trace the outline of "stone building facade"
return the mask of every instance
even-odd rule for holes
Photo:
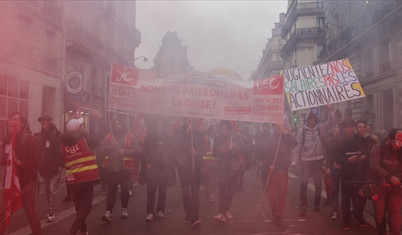
[[[62,101],[63,57],[63,6],[61,2],[49,1],[2,1],[0,4],[0,63],[0,139],[4,138],[7,132],[7,124],[8,116],[13,112],[19,111],[27,117],[33,131],[38,131],[40,128],[37,118],[43,114],[51,115],[54,119],[57,126],[61,126],[62,113],[60,109]]]
[[[326,48],[320,56],[321,63],[344,58],[349,58],[353,67],[366,94],[365,98],[358,99],[343,103],[339,108],[342,117],[349,116],[355,119],[366,119],[374,130],[389,129],[402,126],[402,26],[400,22],[402,18],[402,2],[397,0],[385,1],[369,1],[326,1]]]
[[[108,90],[108,83],[111,63],[117,63],[127,65],[133,65],[135,48],[140,44],[140,33],[135,26],[136,1],[6,1],[0,3],[0,38],[1,42],[0,47],[0,139],[4,137],[7,131],[7,123],[8,115],[15,111],[19,111],[26,115],[33,131],[40,131],[40,126],[36,119],[42,115],[52,116],[57,127],[62,129],[64,122],[77,114],[85,117],[87,130],[93,130],[98,125],[92,125],[89,113],[95,109],[105,116],[106,110]],[[128,116],[123,112],[122,116]]]
[[[183,46],[177,32],[168,31],[162,39],[161,44],[157,53],[153,61],[154,65],[153,69],[154,69],[157,75],[157,77],[159,73],[164,78],[163,74],[187,74],[193,70],[193,66],[189,62],[187,56],[187,47]]]
[[[274,75],[279,75],[280,71],[284,70],[284,62],[281,56],[281,50],[284,44],[284,40],[281,36],[281,31],[283,26],[285,22],[285,13],[281,13],[279,16],[279,22],[275,22],[275,26],[272,30],[272,35],[267,41],[265,49],[263,49],[263,54],[258,65],[256,70],[252,72],[251,79],[254,80],[259,79],[267,77]]]

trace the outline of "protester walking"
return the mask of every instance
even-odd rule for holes
[[[32,135],[26,118],[20,112],[14,112],[9,117],[9,130],[10,132],[3,142],[4,149],[3,150],[3,156],[9,156],[10,151],[15,151],[13,161],[16,167],[18,174],[20,193],[22,203],[32,231],[33,235],[41,235],[41,224],[39,215],[36,209],[36,194],[38,183],[38,170],[41,165],[43,160],[42,151],[40,144],[36,137]],[[7,220],[6,215],[6,202],[3,193],[1,193],[0,210],[0,233],[2,234],[7,231],[5,226],[4,228],[4,221]],[[15,137],[15,143],[12,139],[12,131],[14,131]],[[3,163],[1,164],[6,165],[5,157]],[[12,148],[11,144],[15,144],[15,147]]]
[[[276,225],[281,225],[283,213],[285,206],[286,196],[288,184],[288,168],[291,162],[291,151],[297,144],[296,140],[290,135],[288,130],[281,124],[273,124],[274,133],[269,136],[267,148],[268,149],[267,153],[262,160],[262,165],[261,170],[263,175],[267,175],[267,178],[262,182],[266,185],[265,192],[267,193],[271,207],[271,212]]]
[[[212,127],[209,130],[203,133],[203,137],[206,151],[203,157],[202,164],[202,183],[206,193],[208,194],[208,199],[211,203],[215,202],[215,197],[217,190],[217,183],[218,179],[217,174],[217,164],[218,160],[214,156],[213,148],[216,134],[212,131]]]
[[[83,128],[84,118],[70,119],[66,125],[66,132],[61,135],[61,145],[60,150],[64,157],[66,170],[67,186],[71,193],[76,213],[76,218],[70,228],[68,234],[75,235],[79,230],[82,235],[88,234],[86,220],[92,208],[93,192],[93,188],[94,186],[100,178],[94,150],[99,142],[97,137],[88,135]]]
[[[155,216],[161,219],[165,217],[166,199],[168,186],[173,186],[175,183],[175,171],[174,166],[175,162],[173,156],[173,144],[172,139],[168,134],[168,128],[166,120],[163,118],[157,118],[154,124],[150,129],[146,138],[143,149],[144,155],[143,164],[146,168],[147,199],[147,205],[146,209],[147,215],[145,220],[149,222],[154,220]],[[157,190],[158,192],[158,200],[155,208],[155,199]]]
[[[236,181],[239,176],[241,168],[246,164],[238,159],[238,139],[236,139],[232,132],[232,124],[228,121],[220,121],[220,129],[219,136],[216,138],[213,151],[218,159],[218,186],[219,202],[218,200],[219,214],[214,216],[214,220],[220,223],[224,223],[228,220],[232,220],[234,218],[231,212],[231,206],[232,202],[236,189]]]
[[[182,191],[182,197],[185,214],[184,223],[190,223],[193,228],[198,226],[202,223],[199,216],[199,192],[201,176],[202,157],[205,155],[205,147],[201,133],[193,128],[193,120],[190,118],[186,118],[182,128],[175,133],[175,155],[177,159],[178,172],[179,174]]]
[[[334,122],[334,113],[330,104],[327,105],[328,115],[328,121],[317,126],[318,118],[314,113],[310,113],[307,118],[307,123],[299,133],[296,139],[298,143],[293,153],[294,159],[292,164],[294,165],[298,162],[300,162],[301,168],[300,200],[300,209],[299,216],[306,216],[307,210],[307,188],[308,180],[311,176],[314,181],[315,194],[314,195],[314,211],[320,211],[321,187],[321,179],[324,154],[324,150],[322,138],[329,130],[332,126]]]
[[[116,199],[116,196],[118,185],[120,185],[121,190],[120,194],[122,207],[121,218],[128,218],[128,210],[130,183],[131,171],[135,165],[134,158],[140,154],[141,150],[137,139],[130,133],[128,133],[126,128],[121,120],[113,120],[112,132],[108,133],[104,139],[99,145],[97,153],[102,156],[102,160],[101,167],[105,169],[104,174],[108,189],[106,196],[106,210],[105,214],[102,218],[102,220],[108,223],[112,222],[112,213]]]
[[[374,190],[375,198],[373,198],[373,202],[375,210],[375,221],[378,232],[379,235],[387,235],[386,226],[388,222],[389,234],[392,235],[399,235],[401,227],[401,190],[402,168],[402,129],[392,129],[390,132],[386,140],[374,146],[371,152],[371,167],[376,184]]]
[[[52,122],[52,118],[48,116],[42,116],[37,119],[41,124],[41,131],[36,134],[42,148],[44,160],[43,165],[39,169],[40,176],[43,178],[45,190],[45,193],[48,205],[48,213],[46,216],[46,220],[50,223],[56,221],[56,215],[57,197],[59,190],[59,186],[63,177],[64,161],[63,156],[60,151],[60,137],[61,133]]]
[[[341,174],[342,211],[343,217],[343,228],[346,232],[351,229],[351,218],[350,203],[353,202],[353,214],[361,227],[367,227],[368,225],[363,216],[363,210],[366,200],[361,192],[361,185],[368,180],[370,165],[370,161],[368,157],[368,149],[364,141],[363,137],[355,133],[355,122],[351,119],[345,119],[341,124],[344,135],[339,144],[335,153],[336,155],[335,162],[340,165],[342,169]]]
[[[337,164],[335,161],[336,156],[336,152],[338,148],[341,137],[341,130],[339,124],[335,124],[330,133],[329,131],[327,150],[327,173],[329,173],[331,178],[332,193],[332,197],[331,204],[333,213],[332,214],[331,220],[337,220],[339,216],[339,195],[340,191],[341,169],[341,165]]]

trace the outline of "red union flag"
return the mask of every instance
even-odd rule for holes
[[[16,169],[14,163],[15,142],[16,134],[16,129],[15,126],[12,135],[12,139],[11,143],[7,145],[5,150],[5,154],[8,154],[6,165],[6,171],[4,179],[4,189],[3,194],[5,202],[5,210],[4,229],[6,229],[10,221],[11,215],[15,212],[22,207],[21,193],[20,188],[19,181]]]
[[[263,95],[271,95],[275,94],[279,95],[283,93],[283,77],[280,75],[276,76],[274,76],[262,79],[256,80],[255,79],[254,86],[254,94]]]
[[[111,82],[134,86],[136,86],[138,81],[138,77],[139,71],[138,69],[134,67],[124,66],[125,65],[112,64],[111,73]]]

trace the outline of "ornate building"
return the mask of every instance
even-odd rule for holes
[[[317,62],[321,51],[325,45],[325,32],[322,28],[325,22],[325,15],[324,2],[320,0],[288,0],[288,7],[285,18],[285,22],[282,28],[281,35],[285,40],[285,43],[281,51],[281,55],[285,62],[285,69],[304,66],[313,64]]]
[[[135,17],[136,5],[134,1],[65,1],[65,67],[66,83],[64,101],[64,117],[66,121],[79,112],[80,115],[85,117],[90,131],[102,125],[96,121],[89,115],[94,109],[103,114],[108,114],[107,105],[108,89],[111,63],[133,66],[135,49],[140,43],[140,34],[135,25]],[[131,122],[130,117],[133,116],[123,110],[119,110],[110,115],[106,115],[106,118],[118,118]]]
[[[285,69],[310,65],[318,63],[320,54],[325,46],[326,31],[322,28],[325,23],[325,15],[324,0],[288,0],[288,6],[285,18],[285,22],[282,28],[281,35],[285,42],[285,43],[281,51],[281,55],[285,63]],[[300,128],[305,122],[310,109],[306,109],[295,112],[292,112],[292,120],[299,120],[294,123],[294,126]],[[326,118],[325,108],[321,112],[321,120]],[[312,109],[311,111],[316,111],[316,109]]]
[[[365,98],[354,100],[343,104],[339,108],[343,117],[350,116],[355,119],[360,118],[366,119],[369,124],[373,125],[373,129],[389,129],[402,126],[402,36],[402,26],[400,22],[402,18],[402,2],[397,0],[383,1],[369,1],[326,1],[326,21],[325,28],[327,33],[326,48],[320,56],[321,62],[325,62],[348,57],[350,60],[366,94]]]
[[[37,132],[40,128],[37,118],[42,115],[52,116],[57,127],[62,129],[64,121],[77,114],[84,115],[86,119],[86,126],[90,131],[100,124],[92,125],[88,114],[95,109],[101,113],[106,114],[106,101],[108,93],[108,83],[111,63],[117,63],[125,65],[133,65],[135,48],[140,44],[140,33],[135,26],[136,1],[6,1],[0,3],[0,37],[1,41],[0,48],[0,139],[4,137],[7,131],[7,119],[9,114],[15,111],[19,111],[26,115],[33,131]],[[123,115],[128,116],[123,110]]]
[[[178,36],[177,32],[172,32],[168,31],[163,38],[160,46],[156,56],[153,61],[154,63],[154,69],[156,73],[179,74],[185,74],[192,71],[193,69],[187,58],[187,48],[183,46]]]
[[[281,50],[284,44],[284,41],[281,36],[281,31],[283,26],[285,22],[285,13],[281,13],[279,16],[279,22],[275,23],[275,28],[272,29],[272,35],[267,41],[265,49],[263,50],[263,54],[258,66],[256,70],[252,72],[251,79],[254,80],[259,79],[274,75],[279,75],[279,72],[284,69],[284,62],[281,56]]]
[[[7,130],[7,122],[8,116],[13,112],[18,111],[27,117],[33,131],[38,131],[40,128],[37,118],[43,114],[52,116],[57,126],[61,126],[62,113],[60,109],[62,101],[63,55],[63,6],[61,2],[57,1],[2,1],[0,4],[0,74],[0,140],[5,137]]]

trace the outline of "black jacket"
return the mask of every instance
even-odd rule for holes
[[[43,166],[39,170],[40,175],[45,178],[49,178],[54,175],[58,172],[59,167],[64,167],[64,159],[60,151],[60,137],[61,133],[52,122],[46,130],[43,129],[39,132],[35,134],[39,141],[41,145],[42,151],[43,149],[44,159]]]

